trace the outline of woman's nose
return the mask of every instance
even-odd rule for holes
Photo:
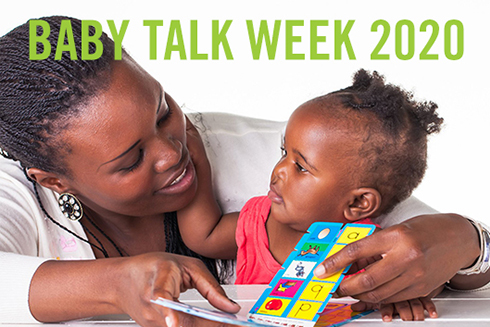
[[[162,173],[167,171],[180,164],[182,159],[183,151],[183,145],[179,140],[174,138],[170,136],[170,137],[161,138],[157,139],[155,146],[156,160],[155,159],[154,169],[156,173]]]

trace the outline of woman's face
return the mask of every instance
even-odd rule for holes
[[[134,62],[126,58],[114,63],[110,86],[98,94],[86,105],[82,108],[79,115],[73,117],[68,128],[62,135],[62,140],[67,144],[69,151],[63,159],[70,173],[64,180],[67,191],[76,195],[88,207],[102,215],[107,215],[112,213],[130,216],[144,216],[173,211],[183,208],[194,198],[197,186],[195,170],[186,146],[186,119],[176,102],[167,94],[158,82]]]

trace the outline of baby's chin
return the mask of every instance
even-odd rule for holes
[[[271,210],[269,214],[269,220],[274,220],[274,222],[282,225],[287,226],[291,229],[300,232],[306,232],[311,224],[305,222],[300,219],[298,219],[298,215],[289,214],[284,206],[280,205],[274,205],[274,202],[271,206]]]

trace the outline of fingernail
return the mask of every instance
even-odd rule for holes
[[[237,302],[230,298],[228,298],[230,302],[235,303],[233,304],[239,305]]]
[[[322,265],[320,265],[315,268],[314,273],[317,276],[321,276],[325,274],[326,270],[324,266]]]
[[[227,299],[234,304],[239,308],[241,309],[241,305],[237,303],[237,302],[230,298]]]
[[[382,318],[383,321],[386,322],[390,322],[391,320],[391,319],[388,315],[384,315]]]
[[[167,327],[173,327],[172,324],[172,320],[168,315],[167,317],[166,315],[165,320]]]

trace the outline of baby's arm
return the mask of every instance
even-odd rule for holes
[[[221,211],[216,201],[212,187],[211,168],[201,139],[197,131],[190,121],[187,119],[187,145],[197,173],[198,185],[195,197],[191,203],[185,208],[177,213],[179,227],[183,241],[192,250],[207,257],[224,259],[236,257],[237,248],[235,240],[235,232],[238,213],[233,213],[222,215]]]

